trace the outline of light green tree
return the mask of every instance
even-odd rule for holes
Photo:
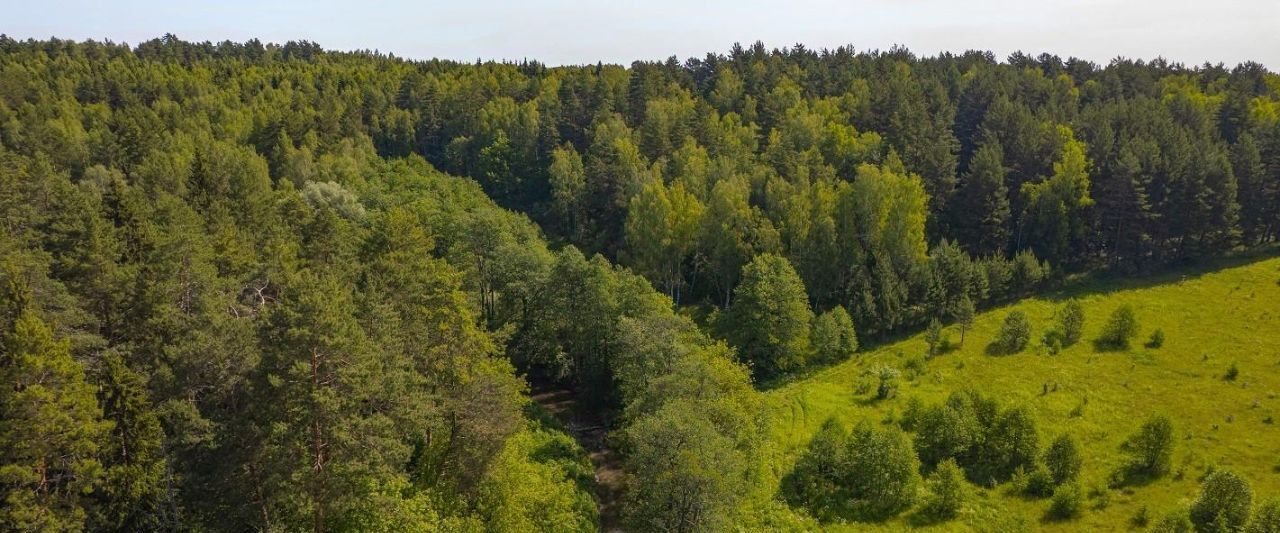
[[[686,268],[695,245],[704,207],[680,182],[668,187],[655,179],[630,201],[625,229],[628,248],[625,254],[629,264],[656,284],[676,303],[680,303],[681,289],[685,284]]]
[[[772,254],[761,254],[743,268],[742,280],[735,292],[735,299],[730,309],[721,316],[720,326],[726,337],[738,350],[742,360],[749,362],[756,378],[771,378],[803,366],[810,356],[810,327],[813,317],[803,283],[786,259]]]
[[[854,355],[858,348],[858,342],[854,325],[849,315],[842,306],[837,306],[815,317],[811,330],[810,339],[811,347],[816,358],[827,361],[842,361]]]
[[[1025,200],[1025,213],[1022,218],[1023,227],[1020,231],[1019,242],[1025,243],[1035,250],[1038,256],[1056,264],[1069,263],[1077,260],[1073,253],[1079,251],[1088,228],[1082,212],[1094,204],[1090,194],[1089,163],[1084,143],[1075,139],[1074,134],[1068,126],[1062,125],[1058,128],[1062,151],[1053,166],[1053,174],[1042,182],[1023,184],[1021,193]]]
[[[25,305],[17,305],[21,310],[9,330],[2,333],[0,358],[0,417],[0,489],[4,505],[0,507],[0,528],[16,531],[79,531],[85,528],[89,512],[89,495],[100,488],[103,481],[103,467],[98,458],[101,444],[113,425],[102,420],[92,386],[86,382],[83,366],[72,358],[68,340],[55,340],[51,329]]]

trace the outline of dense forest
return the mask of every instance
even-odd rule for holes
[[[698,59],[556,67],[524,63],[412,61],[373,52],[328,52],[315,43],[191,43],[169,36],[132,46],[106,42],[0,41],[0,528],[19,531],[300,530],[594,531],[599,527],[591,463],[558,422],[528,399],[531,387],[564,387],[607,422],[627,476],[620,520],[636,532],[800,527],[761,483],[766,420],[757,391],[805,369],[850,358],[864,344],[910,329],[971,320],[974,310],[1009,302],[1085,273],[1132,275],[1273,243],[1280,237],[1280,77],[1255,63],[1199,66],[1117,59],[1105,66],[1048,55],[996,58],[985,52],[919,57],[904,49],[877,51],[743,48]],[[850,432],[828,428],[796,471],[875,470],[909,485],[863,487],[871,493],[914,489],[924,460],[937,493],[962,482],[959,468],[1004,481],[1014,476],[1017,447],[919,454],[902,435],[861,425]],[[996,435],[1035,429],[1024,413],[973,393],[960,394],[918,422],[960,415]],[[867,500],[850,515],[859,520],[894,514],[902,506]],[[827,480],[798,490],[824,502],[841,482]]]

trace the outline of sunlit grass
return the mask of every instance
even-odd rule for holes
[[[1010,494],[1008,484],[979,491],[961,518],[936,529],[1125,530],[1144,504],[1155,519],[1196,497],[1200,477],[1211,464],[1234,469],[1251,481],[1257,500],[1280,498],[1280,426],[1270,422],[1280,411],[1280,261],[1275,258],[1215,270],[1185,271],[1147,279],[1082,283],[1067,290],[980,313],[963,346],[926,362],[926,345],[921,335],[871,348],[850,360],[765,392],[772,448],[765,460],[775,480],[786,474],[813,434],[827,418],[834,417],[850,424],[863,419],[881,422],[898,417],[911,396],[929,404],[943,401],[951,391],[972,387],[1005,403],[1026,405],[1037,415],[1042,449],[1060,433],[1072,433],[1080,442],[1085,460],[1081,482],[1086,494],[1093,492],[1080,519],[1063,523],[1041,522],[1049,502]],[[1123,462],[1119,444],[1151,414],[1166,414],[1174,420],[1178,435],[1174,474],[1146,486],[1107,490],[1107,476]],[[1087,309],[1084,340],[1053,356],[1038,342],[1052,316],[1068,297],[1078,297]],[[1122,304],[1131,304],[1137,312],[1141,329],[1130,350],[1117,352],[1097,351],[1092,343],[1111,312]],[[1033,342],[1023,353],[993,357],[984,351],[1007,313],[1015,309],[1025,311],[1033,323]],[[874,402],[874,378],[866,373],[887,364],[905,372],[897,398]],[[1143,344],[1157,327],[1166,333],[1162,348],[1148,348]],[[908,527],[905,517],[877,526],[892,529]],[[1234,363],[1240,371],[1234,381],[1223,378]],[[959,341],[959,329],[951,325],[947,331],[952,342]],[[868,529],[868,523],[830,529]]]

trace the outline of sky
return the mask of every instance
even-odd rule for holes
[[[413,59],[498,60],[535,59],[551,65],[604,62],[626,64],[634,60],[701,57],[710,52],[727,52],[735,41],[747,45],[759,39],[771,48],[801,43],[812,49],[852,45],[856,50],[886,49],[898,43],[923,56],[945,51],[991,50],[1001,59],[1015,51],[1079,57],[1104,64],[1117,56],[1141,59],[1160,57],[1187,64],[1224,63],[1230,66],[1249,59],[1280,71],[1280,0],[844,0],[717,0],[583,1],[561,0],[491,1],[365,0],[360,2],[239,0],[192,2],[136,0],[0,0],[0,32],[14,38],[106,39],[133,44],[168,33],[190,41],[242,41],[255,37],[267,42],[307,39],[333,50],[374,49]]]

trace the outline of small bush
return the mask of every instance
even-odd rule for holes
[[[1063,348],[1062,334],[1058,329],[1054,328],[1046,331],[1042,338],[1042,343],[1050,355],[1057,355]]]
[[[1193,533],[1195,528],[1185,510],[1180,510],[1169,513],[1154,525],[1151,530],[1152,533]]]
[[[914,377],[924,373],[926,369],[926,362],[924,358],[920,356],[911,356],[906,359],[903,364],[904,374],[908,379],[908,381],[914,380]]]
[[[1191,505],[1189,511],[1190,519],[1198,531],[1237,531],[1243,528],[1249,520],[1249,514],[1252,503],[1252,491],[1248,483],[1237,474],[1229,470],[1216,470],[1204,479],[1201,495]]]
[[[1012,291],[1018,294],[1029,294],[1038,288],[1051,275],[1050,268],[1047,262],[1040,262],[1030,250],[1024,250],[1019,252],[1014,256],[1010,283]]]
[[[920,488],[919,462],[904,434],[893,428],[880,428],[864,423],[847,432],[835,420],[828,420],[810,442],[808,449],[799,459],[794,469],[783,480],[783,496],[792,504],[806,507],[818,520],[881,520],[908,508],[914,503]]]
[[[1063,434],[1051,443],[1045,454],[1045,465],[1054,485],[1059,485],[1077,480],[1082,466],[1082,460],[1078,446],[1073,438],[1067,434]]]
[[[1054,482],[1053,477],[1049,470],[1043,465],[1037,465],[1028,473],[1020,475],[1021,479],[1017,479],[1017,484],[1025,494],[1036,497],[1048,497],[1053,494],[1057,484]]]
[[[877,373],[879,382],[876,397],[881,400],[891,398],[896,396],[899,386],[899,381],[902,374],[895,368],[886,366],[881,368]]]
[[[1048,517],[1053,520],[1069,520],[1079,516],[1082,508],[1082,496],[1078,485],[1072,483],[1059,486],[1054,492],[1048,510]]]
[[[954,459],[948,459],[938,465],[929,480],[930,497],[925,505],[925,512],[932,518],[938,520],[947,520],[955,517],[961,509],[968,497],[968,490],[963,472]]]
[[[842,306],[836,306],[828,311],[815,317],[810,332],[810,344],[817,360],[825,362],[834,362],[846,360],[856,353],[858,346],[858,342],[856,332],[850,316]]]
[[[1142,505],[1130,520],[1130,524],[1135,528],[1144,528],[1150,524],[1151,517],[1149,508],[1145,505]]]
[[[928,347],[928,357],[934,357],[940,353],[945,342],[943,335],[943,327],[940,321],[936,317],[931,320],[924,337]]]
[[[1031,325],[1025,313],[1021,311],[1013,311],[1008,314],[996,338],[991,345],[992,353],[1011,354],[1022,351],[1030,341],[1031,335]]]
[[[919,420],[924,408],[923,404],[918,397],[912,396],[907,401],[901,417],[899,419],[899,424],[902,429],[908,431],[914,431],[918,424]]]
[[[1237,363],[1233,362],[1223,376],[1224,381],[1234,381],[1238,378],[1239,374],[1239,369]]]
[[[1121,349],[1128,348],[1131,340],[1138,332],[1139,326],[1133,306],[1125,304],[1118,308],[1113,312],[1098,339],[1098,344],[1104,347]]]
[[[1073,299],[1069,301],[1056,313],[1054,326],[1045,335],[1047,345],[1052,341],[1056,341],[1059,348],[1068,347],[1078,342],[1082,336],[1085,319],[1084,310],[1079,301]]]
[[[1111,502],[1112,491],[1107,487],[1105,485],[1099,484],[1090,489],[1088,493],[1088,498],[1094,500],[1093,509],[1100,510],[1107,508]]]
[[[1280,533],[1280,500],[1272,500],[1258,507],[1245,531],[1248,533]]]
[[[1174,431],[1172,423],[1167,416],[1153,416],[1146,421],[1137,432],[1129,437],[1122,447],[1131,456],[1124,476],[1136,476],[1150,478],[1160,477],[1171,471],[1174,440]]]
[[[1163,346],[1165,339],[1165,335],[1162,329],[1155,329],[1152,333],[1146,345],[1149,348],[1155,349]]]

